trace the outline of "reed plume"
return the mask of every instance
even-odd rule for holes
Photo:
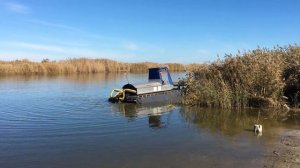
[[[0,61],[0,75],[53,75],[81,73],[88,73],[111,72],[119,72],[123,71],[134,72],[147,72],[148,68],[160,66],[168,66],[171,71],[185,71],[185,66],[181,64],[172,63],[162,64],[148,62],[140,63],[127,63],[119,62],[107,59],[95,59],[79,58],[77,59],[69,59],[61,61],[50,61],[49,59],[45,59],[40,62],[32,62],[26,59],[22,60],[10,61]]]
[[[218,60],[210,64],[205,64],[197,67],[192,70],[192,75],[189,76],[187,80],[187,87],[184,93],[184,97],[182,100],[184,104],[229,108],[232,107],[278,107],[285,103],[283,96],[288,98],[290,105],[299,106],[300,94],[300,47],[296,45],[290,45],[283,47],[277,46],[271,49],[265,48],[261,48],[234,55],[230,54],[225,56],[223,60]]]

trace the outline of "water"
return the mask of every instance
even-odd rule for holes
[[[18,167],[27,168],[50,167],[48,168],[79,167],[100,168],[111,167],[193,167],[263,167],[263,156],[274,147],[275,143],[285,131],[299,129],[300,116],[296,114],[283,115],[279,112],[273,111],[244,110],[242,111],[194,108],[168,104],[163,102],[154,104],[138,105],[111,104],[106,100],[112,89],[121,87],[127,80],[123,74],[99,74],[95,75],[79,75],[52,77],[31,76],[27,77],[16,76],[0,78],[0,162],[1,168],[14,168]],[[263,136],[255,136],[251,130],[258,117],[260,112],[260,122],[264,127]],[[134,83],[141,83],[147,81],[147,74],[128,74],[128,81]],[[183,74],[175,74],[176,78]]]

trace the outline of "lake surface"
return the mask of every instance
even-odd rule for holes
[[[141,167],[145,168],[149,167],[183,167],[187,168],[202,167],[263,167],[263,158],[286,131],[295,129],[299,130],[300,122],[300,115],[294,114],[282,115],[282,112],[261,110],[231,110],[207,109],[192,107],[184,107],[176,104],[160,103],[142,105],[126,104],[112,104],[106,101],[113,88],[120,88],[128,81],[132,83],[139,83],[147,81],[147,74],[129,74],[127,78],[121,74],[98,74],[96,75],[79,75],[50,77],[36,76],[23,77],[19,76],[9,77],[0,77],[0,168],[7,168],[64,168],[68,167],[77,168],[89,168],[124,167],[128,168]],[[263,132],[262,136],[256,136],[251,130],[259,115],[259,121],[263,126]],[[175,80],[183,74],[174,74]]]

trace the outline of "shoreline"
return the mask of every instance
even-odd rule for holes
[[[273,168],[293,168],[300,167],[300,130],[291,130],[286,132],[282,135],[280,137],[275,143],[275,147],[268,151],[266,155],[263,157],[264,163],[263,167],[268,168],[272,167]]]

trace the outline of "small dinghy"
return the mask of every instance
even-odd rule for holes
[[[141,103],[159,101],[179,101],[180,95],[181,90],[183,86],[178,83],[173,83],[168,67],[159,67],[157,68],[150,68],[149,70],[148,83],[142,84],[127,84],[122,87],[122,89],[116,89],[112,90],[110,97],[107,101],[114,103],[118,103],[122,102],[129,103]]]

